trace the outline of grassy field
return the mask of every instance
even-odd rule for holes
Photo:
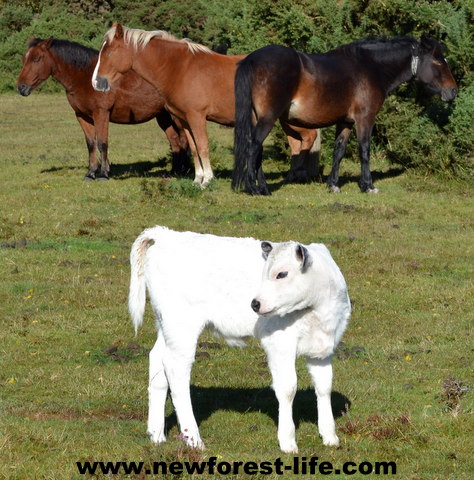
[[[199,347],[191,384],[194,407],[207,448],[203,453],[186,449],[180,440],[170,401],[168,405],[168,443],[153,447],[146,436],[148,351],[156,338],[151,313],[148,307],[144,326],[135,339],[126,308],[129,277],[128,254],[132,242],[144,228],[159,224],[176,229],[264,239],[326,243],[346,278],[355,310],[334,364],[333,403],[341,445],[338,449],[323,447],[317,433],[314,395],[303,362],[298,361],[299,389],[294,408],[301,457],[316,456],[339,467],[345,462],[396,462],[398,479],[471,479],[473,474],[473,281],[473,186],[405,173],[387,164],[377,150],[372,158],[379,195],[362,195],[357,188],[358,162],[347,158],[342,166],[343,193],[331,196],[323,184],[282,185],[289,164],[266,159],[263,165],[273,192],[271,197],[257,198],[231,192],[232,130],[209,124],[213,162],[217,177],[209,191],[194,190],[189,179],[169,180],[168,148],[163,135],[153,123],[140,126],[111,126],[110,151],[113,179],[108,182],[83,182],[87,156],[84,138],[65,97],[34,94],[29,97],[5,96],[0,97],[0,163],[1,167],[0,214],[0,479],[79,479],[76,461],[169,461],[204,460],[215,455],[219,461],[294,462],[292,457],[280,453],[276,436],[276,405],[263,352],[253,340],[245,350],[229,347],[206,332]],[[113,478],[171,478],[175,476],[132,475]],[[331,141],[323,137],[324,158],[330,157]],[[277,475],[250,475],[254,478],[283,478]],[[248,478],[244,473],[224,478]],[[349,478],[368,478],[360,473]]]

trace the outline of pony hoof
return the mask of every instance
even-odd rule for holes
[[[333,186],[329,186],[329,192],[332,193],[340,193],[341,191],[339,187],[334,185]]]
[[[213,177],[212,177],[208,179],[204,179],[200,185],[198,186],[202,189],[203,189],[207,188],[212,181]]]
[[[84,178],[84,181],[94,181],[95,179],[95,177],[88,175],[87,174]]]
[[[109,177],[105,176],[101,176],[96,179],[99,181],[108,181],[109,179]]]
[[[307,172],[304,170],[297,170],[295,171],[290,171],[286,177],[284,181],[286,183],[294,183],[303,184],[310,183],[311,179]]]
[[[376,194],[380,191],[378,189],[374,187],[375,188],[371,188],[366,191],[366,193],[371,194]]]

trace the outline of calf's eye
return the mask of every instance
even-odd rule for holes
[[[279,272],[276,277],[276,279],[282,279],[288,276],[288,272]]]

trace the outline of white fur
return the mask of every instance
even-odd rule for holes
[[[98,72],[100,65],[100,52],[99,54],[98,60],[97,62],[93,72],[92,79],[92,85],[95,90],[98,90],[97,79]],[[105,42],[104,42],[101,48],[101,50],[103,46]]]
[[[295,360],[298,355],[308,356],[308,368],[314,383],[318,402],[318,426],[325,445],[338,445],[330,399],[332,380],[332,354],[346,327],[350,313],[350,304],[344,279],[325,246],[317,244],[307,245],[305,269],[298,253],[303,247],[294,242],[273,244],[265,261],[260,241],[254,239],[222,237],[186,232],[180,233],[158,226],[144,231],[134,242],[131,253],[131,278],[129,308],[135,329],[142,324],[147,288],[157,323],[158,338],[150,354],[150,364],[148,432],[153,443],[166,441],[164,430],[165,403],[169,387],[183,437],[190,446],[204,448],[192,409],[190,394],[190,377],[199,335],[207,325],[217,331],[231,344],[240,344],[245,337],[257,336],[266,352],[274,388],[279,404],[278,436],[280,447],[284,452],[297,452],[291,405],[297,388]],[[261,316],[251,309],[252,298],[261,303],[267,311]],[[289,274],[278,281],[274,277],[282,268]]]

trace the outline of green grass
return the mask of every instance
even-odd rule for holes
[[[276,240],[326,243],[346,277],[355,309],[334,366],[334,403],[341,448],[324,448],[315,427],[315,402],[303,360],[298,360],[299,390],[294,407],[300,456],[315,456],[339,466],[346,461],[396,461],[399,479],[472,479],[473,414],[472,335],[474,303],[473,276],[473,186],[397,171],[376,151],[371,168],[377,173],[378,195],[362,195],[354,180],[360,172],[356,159],[346,159],[342,165],[343,193],[330,196],[323,184],[281,185],[289,164],[266,157],[263,165],[274,195],[262,199],[231,192],[229,175],[232,167],[232,131],[210,123],[211,151],[217,177],[208,191],[195,190],[189,179],[169,179],[168,147],[162,134],[153,123],[139,126],[111,126],[109,145],[113,179],[108,182],[83,182],[87,155],[83,135],[64,96],[33,95],[29,97],[2,96],[0,111],[0,160],[2,176],[0,195],[0,397],[0,479],[78,479],[76,460],[184,461],[216,456],[222,461],[293,461],[278,450],[275,421],[277,408],[262,350],[253,340],[245,350],[231,348],[206,333],[199,349],[192,377],[194,406],[207,449],[202,453],[183,448],[169,402],[169,442],[159,446],[150,445],[146,435],[147,393],[147,352],[156,338],[149,307],[144,325],[136,339],[126,309],[129,275],[128,257],[131,243],[143,229],[160,223],[174,229]],[[323,137],[324,163],[329,163],[332,139]],[[471,391],[455,390],[460,382]]]

